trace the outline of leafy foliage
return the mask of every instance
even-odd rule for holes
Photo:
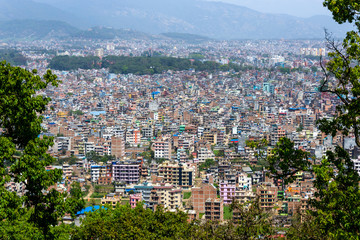
[[[246,146],[250,148],[254,151],[254,155],[259,163],[262,165],[267,165],[267,162],[265,161],[266,157],[266,150],[268,143],[269,142],[265,139],[260,139],[262,140],[251,140],[253,141],[248,140],[245,142]]]
[[[193,62],[188,59],[175,58],[171,57],[138,57],[116,56],[108,56],[103,58],[101,62],[99,58],[90,56],[86,57],[62,56],[56,56],[51,61],[49,65],[50,68],[58,70],[72,70],[80,68],[85,69],[90,69],[109,68],[109,72],[120,74],[118,73],[125,74],[131,73],[141,75],[162,73],[169,70],[185,70],[194,69],[198,71],[228,71],[232,69],[237,72],[243,69],[241,66],[231,63],[224,65],[215,62],[209,61],[202,62],[197,60]]]
[[[314,187],[319,190],[314,194],[319,200],[312,200],[311,204],[315,207],[316,211],[312,212],[318,227],[324,235],[328,235],[332,239],[354,239],[355,236],[360,236],[360,221],[354,221],[351,219],[359,219],[360,215],[360,191],[359,187],[360,177],[353,167],[354,167],[349,155],[345,150],[340,147],[336,147],[335,152],[327,151],[327,157],[323,159],[321,164],[314,167],[314,172],[317,176],[314,182]]]
[[[290,139],[286,138],[281,138],[274,149],[272,151],[272,155],[267,158],[269,165],[268,170],[278,179],[282,179],[285,184],[292,182],[296,179],[295,173],[299,171],[304,171],[308,170],[311,164],[308,160],[309,156],[309,153],[300,149],[294,149],[294,143]]]
[[[187,221],[187,214],[180,212],[176,213],[166,212],[159,206],[155,212],[149,209],[144,209],[140,203],[135,209],[131,209],[130,204],[126,205],[119,205],[114,209],[111,207],[106,207],[91,213],[88,213],[81,226],[80,226],[72,237],[72,239],[153,239],[175,239],[177,238],[184,239],[184,236],[188,236],[191,225]]]
[[[103,162],[107,163],[106,162],[111,160],[115,160],[115,156],[111,155],[107,155],[101,156],[97,153],[94,151],[90,151],[90,152],[86,154],[87,159],[90,161],[94,161],[96,163]]]
[[[199,168],[200,170],[201,171],[207,169],[208,169],[212,166],[216,165],[217,163],[212,159],[206,159],[204,163],[200,164]]]
[[[53,139],[45,136],[40,138],[42,118],[40,114],[44,111],[50,98],[35,94],[37,91],[45,88],[49,85],[57,86],[58,82],[57,78],[49,70],[42,78],[36,75],[36,70],[30,72],[18,67],[13,67],[5,62],[0,62],[0,126],[4,131],[0,139],[0,198],[0,238],[18,238],[25,229],[30,230],[24,236],[31,234],[33,239],[54,238],[52,230],[58,223],[66,212],[71,212],[76,210],[67,198],[67,194],[49,188],[62,179],[62,171],[58,169],[46,171],[45,167],[51,164],[55,159],[46,152],[53,143]],[[9,190],[6,185],[11,182],[24,184],[26,190],[23,196]],[[20,150],[20,156],[14,156],[16,150]],[[78,198],[73,198],[73,202],[77,202]]]
[[[97,57],[93,56],[81,57],[74,56],[70,56],[64,55],[66,56],[57,56],[52,59],[49,64],[48,67],[52,69],[61,70],[72,70],[80,68],[83,69],[99,69],[101,65],[100,63],[100,59]]]
[[[26,59],[20,52],[13,50],[0,50],[0,61],[6,60],[8,62],[14,65],[20,66],[21,65],[26,65]]]

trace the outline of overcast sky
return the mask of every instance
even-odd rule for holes
[[[327,8],[322,5],[323,0],[214,0],[219,1],[231,3],[241,5],[261,12],[268,13],[280,13],[287,14],[300,17],[308,17],[316,15],[331,15]]]

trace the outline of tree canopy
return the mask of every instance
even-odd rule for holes
[[[130,73],[134,74],[143,75],[159,74],[169,70],[177,71],[193,69],[200,71],[228,71],[232,69],[237,72],[245,68],[239,65],[231,63],[223,65],[219,63],[211,61],[192,61],[188,59],[169,57],[149,57],[145,56],[139,57],[117,56],[107,56],[100,60],[100,58],[91,56],[84,57],[66,56],[56,56],[51,61],[48,68],[59,70],[75,70],[79,68],[84,69],[90,69],[109,68],[110,73],[122,74],[126,74]]]
[[[45,136],[40,138],[42,117],[41,115],[51,98],[36,94],[38,90],[44,89],[49,85],[57,86],[59,82],[56,76],[49,71],[42,77],[36,75],[36,69],[31,72],[19,67],[14,67],[4,61],[0,63],[0,126],[3,130],[0,140],[0,190],[1,194],[0,205],[0,238],[18,238],[15,236],[21,236],[23,231],[30,230],[26,234],[34,233],[33,238],[42,239],[53,238],[53,229],[66,212],[72,213],[82,208],[84,204],[75,197],[68,198],[66,193],[61,193],[50,187],[58,183],[62,178],[62,171],[57,169],[48,171],[44,168],[50,165],[55,160],[47,152],[48,148],[53,145],[53,139]],[[8,189],[7,185],[12,182],[25,185],[25,190],[21,193],[17,193]],[[20,152],[20,156],[15,156],[16,151]]]

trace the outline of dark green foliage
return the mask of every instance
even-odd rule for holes
[[[304,171],[308,170],[311,164],[308,160],[309,156],[309,153],[300,149],[294,149],[294,143],[290,139],[286,138],[281,138],[274,149],[272,151],[272,155],[267,158],[269,164],[268,168],[271,174],[275,175],[275,178],[283,180],[286,185],[290,182],[293,182],[296,178],[295,174],[299,171]]]
[[[238,211],[241,218],[235,225],[233,221],[221,224],[209,221],[202,223],[195,221],[191,223],[187,222],[188,216],[182,212],[173,213],[164,211],[163,207],[158,207],[155,212],[148,209],[144,209],[142,204],[138,204],[135,209],[131,209],[130,205],[118,205],[114,210],[110,205],[91,213],[88,213],[81,226],[73,232],[72,239],[205,239],[256,239],[260,236],[267,238],[274,233],[270,216],[259,207],[258,200],[254,202],[242,205],[234,203],[229,210],[233,210]]]
[[[290,68],[280,67],[279,70],[282,74],[290,74]]]
[[[97,69],[101,68],[100,60],[98,57],[92,56],[83,57],[69,56],[55,56],[50,62],[48,66],[49,68],[59,70],[73,70],[81,68],[82,69]]]
[[[18,66],[22,65],[26,65],[26,59],[20,52],[13,50],[0,50],[0,61],[6,60],[9,63],[13,65],[17,65]]]
[[[201,60],[205,58],[204,55],[203,55],[200,53],[192,53],[190,54],[189,54],[188,58],[197,60]]]
[[[67,199],[67,206],[69,210],[72,215],[72,217],[75,217],[75,213],[81,210],[85,207],[85,201],[83,198],[83,193],[82,193],[80,184],[78,182],[74,182],[71,184],[70,195]]]
[[[227,239],[231,240],[236,239],[240,240],[257,239],[267,239],[275,233],[270,214],[266,212],[260,208],[258,200],[244,204],[240,204],[235,202],[230,206],[230,210],[237,213],[240,219],[236,221],[231,220],[226,223],[222,224],[215,222],[207,221],[206,223],[198,225],[196,224],[192,226],[192,230],[190,239],[213,239],[211,240],[220,239]],[[186,237],[183,239],[187,239]]]
[[[224,157],[225,155],[224,150],[215,150],[213,151],[215,156],[218,157]]]
[[[58,70],[72,70],[80,68],[85,69],[98,69],[102,67],[109,68],[109,72],[120,74],[118,73],[125,74],[131,73],[140,75],[149,74],[155,74],[162,73],[169,70],[185,70],[194,69],[198,71],[228,71],[232,69],[237,72],[243,69],[241,66],[231,63],[224,65],[214,62],[208,61],[204,62],[196,61],[193,62],[188,59],[175,58],[171,57],[137,57],[115,56],[110,56],[104,57],[102,61],[96,57],[81,57],[57,56],[52,59],[49,65],[50,68]]]
[[[293,216],[291,225],[286,232],[286,235],[288,239],[308,239],[319,240],[332,239],[322,234],[317,224],[314,220],[314,218],[311,214],[307,213],[303,214],[300,213]]]
[[[140,203],[135,209],[131,209],[130,204],[125,205],[119,205],[114,209],[107,207],[88,214],[80,226],[72,237],[72,239],[154,239],[184,239],[191,234],[190,230],[191,226],[187,221],[187,214],[180,212],[176,213],[166,212],[159,206],[155,212],[149,209],[144,209]]]
[[[5,128],[5,132],[4,136],[11,138],[14,143],[23,147],[31,140],[37,138],[41,131],[41,127],[42,117],[37,115],[42,113],[50,99],[41,95],[35,96],[36,91],[46,88],[47,85],[51,84],[56,86],[58,82],[55,75],[52,75],[50,71],[45,74],[42,79],[36,75],[36,71],[30,72],[18,67],[12,67],[4,62],[0,62],[0,117],[1,127]]]
[[[319,200],[312,200],[311,205],[317,209],[313,212],[314,220],[323,235],[329,236],[330,239],[358,239],[360,235],[360,222],[354,219],[360,219],[360,191],[359,187],[360,177],[353,167],[354,167],[349,155],[345,150],[340,147],[336,147],[335,152],[327,151],[327,157],[323,159],[320,165],[314,166],[314,172],[317,176],[314,182],[314,187],[319,190],[314,194]]]
[[[260,206],[259,199],[255,199],[254,201],[245,203],[246,204],[240,204],[235,201],[232,203],[231,208],[233,212],[237,212],[238,216],[241,220],[235,223],[237,224],[236,228],[236,232],[235,236],[237,235],[240,237],[236,239],[254,239],[258,236],[268,236],[274,234],[274,230],[273,225],[271,220],[271,216],[269,212],[265,212]]]
[[[94,161],[95,163],[104,162],[106,163],[108,161],[114,160],[116,159],[115,156],[111,155],[107,155],[101,156],[97,153],[94,151],[90,151],[90,152],[86,154],[86,159],[87,157],[88,161]]]
[[[200,164],[199,169],[200,171],[208,169],[212,166],[214,166],[216,164],[215,160],[211,159],[206,159],[204,163]]]
[[[354,20],[357,24],[360,20],[359,15],[360,7],[359,3],[357,1],[349,0],[325,0],[323,4],[326,7],[332,12],[334,20],[339,23],[343,23],[348,22],[352,23]]]
[[[81,110],[77,110],[75,111],[71,111],[71,114],[78,115],[83,115],[84,114]]]
[[[58,169],[46,171],[45,167],[51,165],[55,160],[46,152],[53,143],[53,139],[47,137],[39,138],[38,136],[41,132],[42,113],[50,99],[36,94],[38,90],[44,89],[49,85],[57,86],[58,82],[55,76],[49,71],[42,77],[35,75],[37,71],[30,72],[18,67],[13,67],[3,61],[0,65],[0,126],[5,131],[0,138],[0,232],[0,239],[8,238],[13,239],[23,238],[42,239],[53,238],[53,229],[66,212],[72,213],[76,210],[70,202],[78,202],[77,198],[67,198],[73,200],[65,200],[68,194],[59,192],[54,189],[47,190],[62,179],[62,171]],[[11,181],[25,184],[26,191],[23,197],[6,189],[6,184]],[[20,154],[14,156],[18,148]],[[5,163],[11,167],[6,169]]]
[[[183,199],[189,199],[191,196],[191,192],[184,192],[183,197]]]
[[[268,143],[269,142],[265,139],[260,139],[262,140],[256,140],[252,141],[246,140],[245,145],[246,143],[246,146],[251,148],[254,152],[254,156],[256,157],[257,161],[258,164],[262,166],[268,166],[268,162],[266,160],[266,150]]]

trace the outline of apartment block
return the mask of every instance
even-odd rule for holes
[[[224,183],[220,183],[220,196],[223,200],[225,205],[226,204],[231,204],[235,196],[235,192],[236,186],[234,185],[232,185],[227,182],[222,182]]]
[[[113,164],[112,167],[112,172],[113,180],[116,182],[123,182],[129,184],[131,184],[138,183],[139,179],[139,164]]]
[[[159,159],[161,158],[168,159],[168,160],[171,159],[171,144],[170,140],[166,140],[162,141],[156,141],[153,143],[154,157],[154,158]]]
[[[219,221],[223,221],[223,200],[219,198],[212,199],[210,198],[205,201],[205,218],[206,220]]]
[[[125,153],[125,142],[123,138],[121,137],[112,137],[111,140],[111,155],[113,155],[117,158],[121,158],[124,157]]]
[[[266,210],[272,210],[275,205],[275,203],[277,200],[277,196],[278,188],[270,183],[263,183],[257,187],[256,192],[259,197],[260,205],[260,207]]]
[[[217,196],[217,190],[215,186],[211,184],[207,184],[203,183],[200,187],[195,187],[191,188],[191,200],[192,206],[195,211],[200,213],[204,213],[205,211],[205,201],[210,198],[214,200]]]
[[[195,174],[195,169],[191,167],[189,167],[185,164],[173,163],[168,162],[170,161],[165,161],[165,162],[159,165],[158,168],[158,175],[163,177],[163,182],[171,184],[175,186],[180,186],[184,188],[189,188],[194,184]]]
[[[151,192],[150,203],[152,209],[155,210],[158,205],[162,205],[164,208],[169,210],[172,209],[181,209],[182,207],[182,201],[183,197],[182,194],[182,190],[179,188],[174,187],[173,185],[167,184],[162,184],[154,186]]]

